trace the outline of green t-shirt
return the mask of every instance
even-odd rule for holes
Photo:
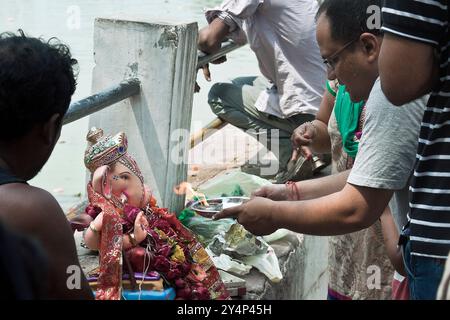
[[[327,82],[327,89],[336,99],[334,109],[336,119],[339,131],[342,137],[343,147],[344,150],[350,157],[355,158],[358,151],[359,141],[355,136],[356,131],[357,131],[361,115],[365,103],[364,101],[355,103],[351,100],[350,95],[346,90],[345,85],[339,85],[337,92],[331,88],[329,82]]]

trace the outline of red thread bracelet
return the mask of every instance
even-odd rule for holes
[[[294,200],[298,201],[301,200],[300,192],[299,188],[296,183],[296,182],[293,181],[289,181],[285,183],[286,187],[291,189],[290,192],[295,194],[295,199],[292,200],[296,201]]]

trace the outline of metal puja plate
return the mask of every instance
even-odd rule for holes
[[[220,198],[206,199],[209,205],[207,206],[202,203],[202,201],[197,201],[192,204],[189,208],[193,210],[198,214],[204,217],[211,218],[215,214],[225,209],[236,206],[240,205],[250,199],[247,197],[222,197]]]

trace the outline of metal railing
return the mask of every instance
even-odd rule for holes
[[[98,93],[71,104],[67,113],[63,121],[64,125],[71,123],[94,113],[121,101],[131,97],[140,93],[140,80],[136,78],[132,78],[123,81],[116,85],[106,89]],[[221,49],[217,52],[209,55],[199,51],[198,54],[198,58],[197,69],[241,47],[243,45],[239,45],[231,41],[223,42]]]
[[[138,94],[140,91],[140,80],[136,78],[128,79],[123,81],[117,85],[109,88],[79,101],[72,103],[63,121],[63,125],[73,122],[103,109],[116,103]]]
[[[227,41],[222,43],[222,46],[220,50],[213,54],[209,54],[209,55],[203,52],[199,51],[198,57],[199,56],[198,60],[197,69],[198,69],[211,62],[214,61],[223,56],[243,46],[242,44],[237,44],[230,40]]]

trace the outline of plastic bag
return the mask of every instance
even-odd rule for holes
[[[211,257],[214,263],[217,268],[225,271],[240,275],[244,275],[249,273],[252,267],[252,266],[247,265],[233,259],[229,256],[225,254],[221,254],[217,256],[212,252],[208,249],[206,249],[208,253]]]
[[[268,243],[271,243],[281,239],[291,233],[292,232],[286,229],[278,229],[278,230],[271,234],[264,236],[263,235],[263,239]]]
[[[183,219],[183,224],[198,236],[199,240],[206,246],[210,244],[215,236],[218,234],[225,234],[236,221],[232,219],[228,219],[214,220],[197,215],[196,215],[184,220]]]
[[[238,223],[234,223],[227,232],[216,235],[208,247],[214,254],[219,255],[223,253],[238,259],[244,257],[263,253],[267,251],[268,245],[260,237],[256,237],[244,229],[244,227]]]
[[[275,283],[279,282],[284,278],[279,267],[279,262],[277,257],[272,247],[269,247],[266,253],[245,257],[241,258],[241,261],[246,264],[254,267],[258,269],[262,273],[267,276],[269,280]]]
[[[278,259],[272,247],[264,241],[263,237],[256,237],[244,229],[242,225],[234,223],[225,234],[219,234],[215,236],[213,240],[208,246],[207,250],[211,252],[213,261],[222,255],[228,255],[229,259],[224,258],[218,262],[224,264],[229,268],[233,260],[249,265],[253,266],[265,275],[273,282],[279,282],[283,277],[279,265]]]

